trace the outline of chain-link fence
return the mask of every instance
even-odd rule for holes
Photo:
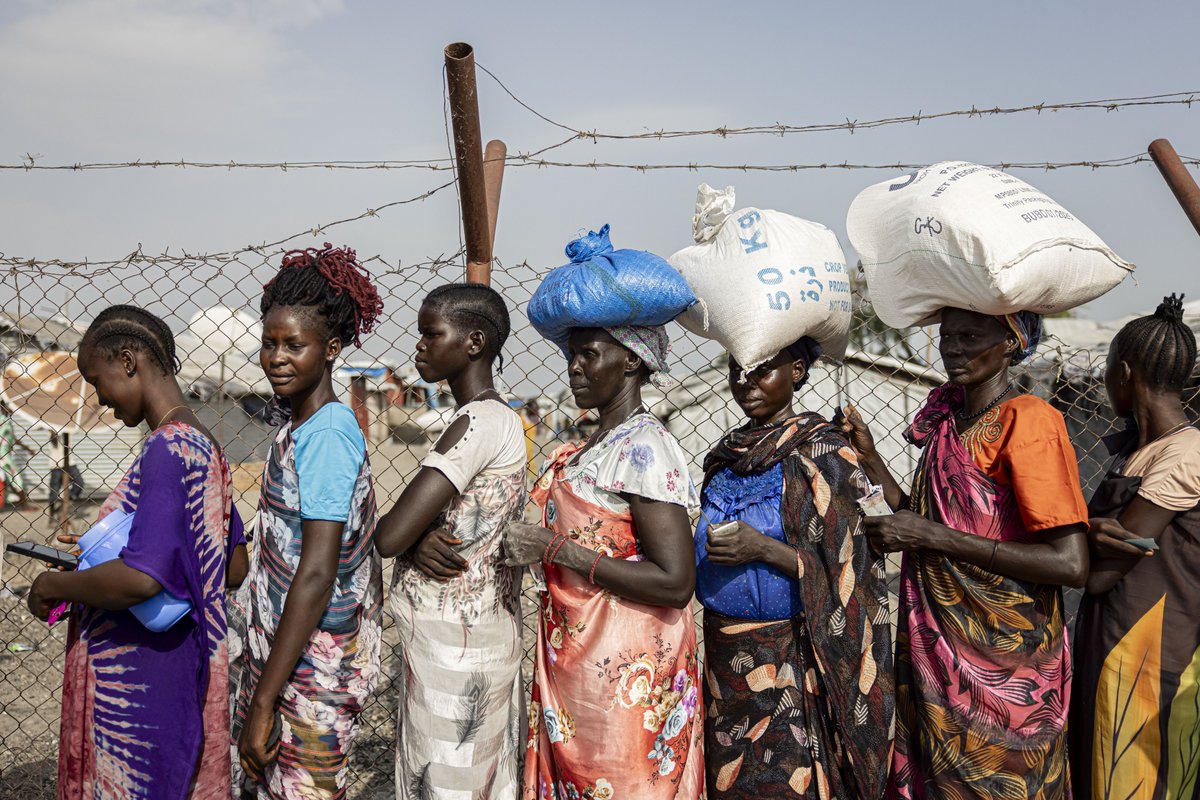
[[[10,444],[12,467],[4,490],[8,503],[0,514],[4,542],[25,541],[53,544],[56,532],[86,530],[101,503],[135,456],[147,431],[124,428],[102,409],[75,369],[74,353],[87,320],[108,303],[135,303],[164,316],[176,332],[183,369],[180,378],[192,407],[223,444],[234,469],[237,503],[244,518],[252,519],[271,430],[263,417],[270,389],[257,365],[259,292],[279,264],[279,252],[247,251],[218,258],[135,260],[89,268],[72,265],[13,267],[0,282],[0,353],[4,358],[5,435],[0,442],[0,466]],[[411,366],[416,313],[423,297],[434,286],[461,279],[461,267],[444,260],[401,268],[368,259],[388,317],[360,351],[350,351],[337,372],[337,388],[365,425],[380,511],[388,509],[417,470],[420,460],[449,418],[453,403],[445,388],[422,383]],[[24,596],[39,566],[6,553],[0,609],[0,797],[40,798],[54,796],[65,623],[49,628],[26,612]],[[797,400],[804,408],[827,415],[844,402],[854,402],[873,427],[880,449],[898,476],[911,476],[916,457],[900,435],[929,390],[941,382],[935,341],[926,331],[892,331],[857,309],[852,347],[843,367],[819,367]],[[540,276],[526,264],[495,269],[493,283],[508,301],[514,322],[501,378],[542,454],[569,438],[588,434],[588,421],[569,400],[563,357],[533,330],[522,312]],[[1095,487],[1108,456],[1100,440],[1112,425],[1099,376],[1104,349],[1079,348],[1053,336],[1044,343],[1039,357],[1017,371],[1021,386],[1050,400],[1064,414],[1078,451],[1085,492]],[[742,418],[729,393],[721,348],[673,327],[675,389],[645,397],[691,457],[694,479],[705,453]],[[395,656],[385,647],[385,678],[367,706],[352,758],[352,798],[392,797],[395,693],[389,677],[395,674]],[[531,671],[535,597],[525,589],[526,676]],[[389,622],[385,640],[395,645],[395,631]]]

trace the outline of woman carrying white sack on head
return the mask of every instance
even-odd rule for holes
[[[1062,603],[1062,585],[1082,586],[1087,576],[1087,510],[1081,494],[1076,459],[1062,415],[1045,401],[1019,391],[1010,371],[1032,356],[1042,335],[1042,314],[1065,310],[1101,295],[1132,270],[1066,210],[1032,187],[991,168],[947,161],[864,190],[850,208],[847,225],[880,320],[895,328],[940,323],[939,351],[949,381],[933,390],[904,436],[923,452],[907,494],[878,454],[866,423],[848,406],[843,424],[870,478],[881,485],[894,514],[867,519],[868,536],[881,552],[903,552],[896,662],[896,735],[888,797],[1013,797],[1070,798],[1065,731],[1072,670]]]
[[[863,537],[858,501],[870,488],[845,435],[819,414],[796,408],[793,396],[808,380],[811,367],[823,353],[836,361],[844,354],[850,314],[842,251],[834,235],[822,226],[775,211],[750,209],[733,212],[733,192],[700,187],[695,220],[696,244],[671,257],[705,308],[685,313],[684,325],[723,344],[729,352],[729,388],[747,423],[728,433],[705,458],[701,516],[696,532],[697,598],[704,605],[706,774],[709,800],[773,798],[879,798],[885,785],[890,755],[893,703],[889,617],[883,563]]]

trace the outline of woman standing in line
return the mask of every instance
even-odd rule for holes
[[[332,381],[333,366],[345,346],[371,330],[383,307],[376,291],[351,249],[334,249],[329,246],[288,252],[277,275],[264,288],[261,363],[277,399],[277,433],[264,473],[249,576],[236,599],[244,615],[233,724],[235,798],[249,777],[259,798],[297,800],[345,798],[349,752],[358,733],[358,715],[378,680],[381,668],[381,564],[372,542],[377,513],[365,440],[353,411],[335,397]]]
[[[134,515],[127,542],[117,558],[81,571],[45,571],[33,584],[28,599],[30,610],[43,620],[59,602],[73,602],[63,687],[57,787],[59,799],[128,798],[142,800],[213,799],[228,797],[230,783],[228,654],[225,593],[227,582],[235,586],[246,568],[242,524],[233,503],[231,470],[219,446],[188,406],[175,377],[179,367],[172,332],[159,317],[134,306],[112,306],[99,313],[81,340],[78,363],[81,375],[128,428],[146,423],[151,430],[135,462],[100,509],[100,519],[116,511]],[[191,604],[188,614],[163,632],[149,631],[128,609],[164,591]]]
[[[1087,576],[1087,511],[1081,494],[1077,465],[1062,416],[1042,399],[1018,393],[1009,369],[1033,353],[1041,337],[1041,317],[1028,311],[996,317],[950,307],[942,311],[939,350],[950,382],[932,391],[905,436],[923,451],[908,497],[878,454],[866,424],[852,407],[845,410],[844,426],[871,481],[881,484],[895,514],[866,518],[866,530],[879,552],[903,552],[897,649],[895,752],[888,794],[895,797],[1070,798],[1071,792],[1066,760],[1065,729],[1071,670],[1064,620],[1061,586],[1083,586]]]
[[[728,434],[706,457],[702,513],[696,533],[697,598],[704,606],[706,772],[709,799],[756,800],[763,798],[881,798],[888,774],[894,704],[890,623],[883,561],[863,537],[857,500],[871,491],[848,441],[838,429],[814,412],[795,412],[792,395],[807,381],[809,369],[822,350],[807,336],[744,376],[742,366],[730,358],[728,385],[749,422]],[[717,532],[729,520],[736,521],[732,531]]]
[[[400,636],[395,792],[400,799],[487,797],[491,800],[516,800],[520,793],[521,657],[520,570],[505,565],[501,535],[509,522],[520,518],[525,506],[525,439],[520,419],[494,387],[492,370],[510,331],[509,313],[500,294],[482,284],[450,284],[430,291],[419,310],[416,367],[425,382],[447,381],[458,406],[457,413],[391,510],[381,518],[374,540],[383,557],[398,557],[389,602]]]
[[[1116,456],[1090,504],[1091,574],[1075,628],[1075,674],[1069,731],[1073,787],[1080,798],[1200,798],[1200,595],[1196,592],[1200,566],[1200,434],[1183,409],[1181,393],[1196,368],[1196,336],[1183,320],[1182,297],[1170,296],[1151,315],[1129,322],[1114,338],[1108,356],[1104,381],[1114,413],[1131,423],[1125,433],[1108,440]]]
[[[546,587],[542,599],[525,765],[525,800],[617,800],[696,800],[704,794],[702,719],[695,624],[689,605],[696,580],[687,507],[696,501],[683,451],[658,420],[646,411],[640,396],[643,383],[665,378],[668,338],[663,327],[572,328],[569,337],[569,383],[577,406],[598,411],[599,427],[586,442],[561,445],[549,458],[532,496],[543,510],[542,526],[512,523],[504,542],[513,564],[543,563]]]

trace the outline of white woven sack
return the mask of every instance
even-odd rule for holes
[[[1112,289],[1134,270],[1134,266],[1118,257],[1092,230],[1038,189],[997,169],[960,161],[944,162],[866,188],[854,200],[847,215],[847,231],[851,244],[859,254],[867,282],[870,301],[882,322],[897,328],[937,323],[942,308],[957,307],[994,315],[1026,310],[1049,315],[1087,303]]]
[[[734,188],[717,191],[703,183],[698,189],[693,231],[696,244],[679,251],[667,259],[685,278],[700,301],[677,319],[686,329],[721,343],[744,369],[753,369],[805,335],[821,344],[825,358],[840,362],[846,350],[851,313],[851,296],[844,255],[835,235],[822,225],[773,210],[749,208],[734,211]]]

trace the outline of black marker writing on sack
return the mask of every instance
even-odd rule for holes
[[[914,232],[920,234],[923,232],[927,232],[932,236],[936,234],[939,235],[942,231],[942,224],[933,217],[929,216],[923,222],[921,218],[917,217],[914,222]]]

